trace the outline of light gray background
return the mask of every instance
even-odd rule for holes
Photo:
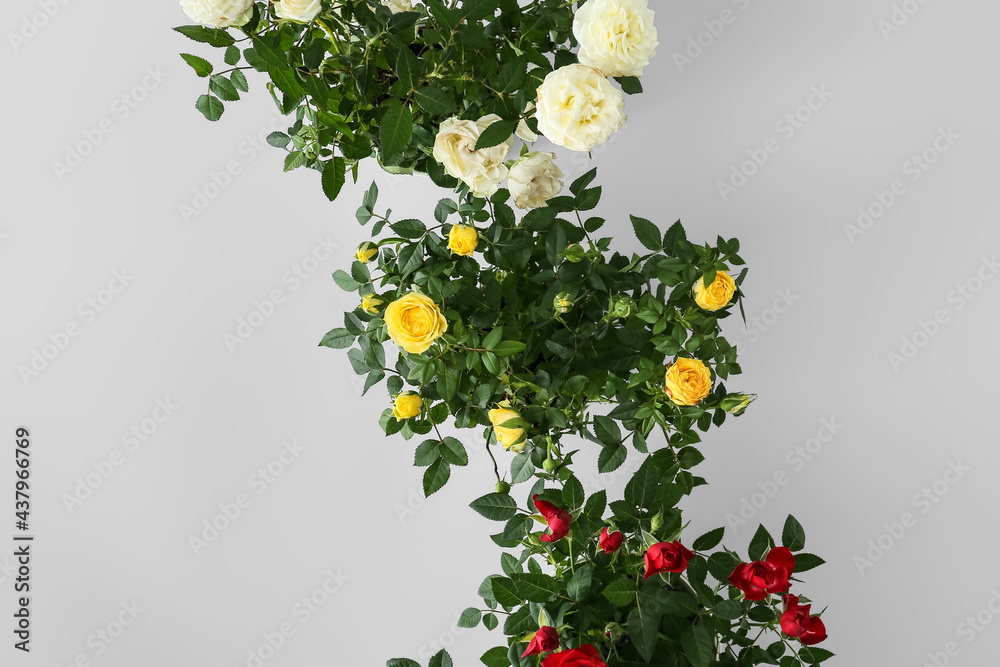
[[[441,193],[419,178],[395,180],[366,163],[360,184],[328,204],[312,171],[281,174],[282,151],[259,145],[269,131],[282,126],[258,76],[251,76],[252,94],[211,125],[192,106],[204,87],[177,55],[178,50],[221,57],[167,29],[187,21],[173,1],[128,8],[117,2],[49,1],[10,4],[3,20],[4,215],[0,221],[0,432],[5,544],[10,542],[13,429],[23,423],[34,431],[34,651],[29,657],[2,646],[3,665],[247,665],[269,632],[295,629],[264,665],[379,664],[393,656],[427,657],[444,645],[463,666],[503,639],[498,632],[456,629],[457,612],[476,603],[475,588],[500,565],[488,523],[465,506],[493,485],[484,450],[466,435],[473,461],[442,492],[423,502],[409,442],[381,437],[376,418],[388,403],[382,387],[363,399],[345,354],[315,346],[356,302],[329,280],[367,233],[352,218],[363,188],[373,176],[398,214],[427,217]],[[594,156],[606,194],[601,207],[623,250],[637,249],[626,215],[636,213],[666,225],[681,217],[694,241],[738,235],[751,271],[745,286],[751,331],[732,317],[725,332],[741,345],[744,376],[730,385],[762,396],[746,416],[710,433],[700,472],[712,482],[687,503],[691,538],[741,512],[777,531],[790,511],[806,525],[809,549],[830,561],[795,587],[823,605],[837,665],[923,665],[953,642],[949,665],[993,665],[1000,649],[990,604],[997,592],[995,385],[998,284],[992,264],[1000,245],[996,214],[1000,49],[994,33],[1000,9],[986,0],[895,3],[913,12],[889,33],[893,0],[657,2],[660,51],[644,79],[647,94],[628,99],[629,125]],[[276,289],[284,300],[245,343],[230,351],[223,337]],[[770,138],[779,150],[724,202],[717,185]],[[189,541],[243,492],[251,501],[209,547],[196,554]],[[17,369],[73,322],[81,329],[38,375],[24,382]],[[901,196],[852,243],[844,229],[898,179]],[[71,512],[64,500],[117,450],[122,464]],[[279,456],[287,440],[303,449],[264,487],[252,476]],[[134,449],[121,436],[133,427],[152,429],[158,399],[178,406]],[[7,558],[0,557],[0,608],[9,626],[14,596]],[[53,167],[83,143],[97,145],[61,180]],[[109,646],[97,631],[115,632],[123,603],[143,609]],[[937,160],[914,181],[906,163],[927,149]],[[624,474],[597,477],[580,467],[588,488],[623,485]],[[744,551],[754,526],[728,530],[727,545]],[[560,156],[569,178],[590,168],[584,156]],[[702,53],[681,68],[675,60],[701,32]],[[779,122],[797,111],[808,119],[790,138]],[[120,293],[103,292],[117,270],[132,278]],[[936,157],[934,138],[948,129],[959,137]],[[79,304],[114,296],[93,319]],[[905,338],[921,348],[893,369]],[[805,111],[814,86],[833,95]],[[212,182],[228,166],[240,172],[221,188]],[[302,597],[326,601],[305,617]],[[295,266],[315,269],[305,281],[291,278]],[[182,205],[205,207],[185,221]]]

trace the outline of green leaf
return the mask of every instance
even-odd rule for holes
[[[241,55],[240,49],[232,45],[227,48],[224,57],[224,62],[229,65],[234,66],[239,62]]]
[[[836,655],[827,650],[817,647],[804,647],[799,652],[799,656],[805,663],[812,664],[816,664],[824,661]]]
[[[518,120],[498,120],[489,125],[482,133],[478,139],[475,147],[476,151],[498,145],[508,140],[514,133],[518,125]]]
[[[658,251],[662,249],[659,228],[653,223],[645,219],[633,215],[630,216],[636,236],[642,245],[651,250]]]
[[[694,467],[703,461],[705,457],[700,451],[693,447],[685,447],[678,452],[678,458],[680,466],[686,470]]]
[[[440,116],[446,115],[452,112],[455,108],[455,104],[449,93],[439,88],[431,86],[425,86],[417,89],[414,98],[418,105],[426,112],[433,115]]]
[[[711,531],[701,536],[694,541],[692,545],[693,550],[698,551],[707,551],[717,546],[722,540],[724,536],[725,528],[721,527]]]
[[[566,509],[570,511],[577,509],[583,506],[585,498],[585,493],[583,485],[575,476],[572,475],[565,480],[563,492],[563,504]]]
[[[479,498],[470,503],[470,507],[483,516],[488,519],[499,521],[505,521],[514,517],[517,513],[517,505],[515,500],[508,494],[490,493]]]
[[[614,605],[620,607],[624,607],[632,605],[636,599],[636,595],[635,582],[625,577],[621,577],[611,582],[603,591],[604,596]]]
[[[495,629],[498,625],[498,619],[496,615],[492,613],[490,613],[483,616],[483,625],[489,630]],[[506,657],[506,650],[504,654]]]
[[[331,201],[335,200],[339,194],[346,181],[346,163],[344,159],[335,156],[328,162],[327,162],[322,174],[321,180],[323,191],[327,198]]]
[[[397,100],[393,99],[383,105],[386,110],[381,122],[379,133],[383,159],[399,154],[409,143],[412,135],[413,127],[412,111]]]
[[[396,69],[397,77],[407,90],[413,89],[416,77],[419,76],[419,63],[415,54],[407,46],[403,46],[400,50],[397,60]]]
[[[242,71],[237,70],[233,71],[230,78],[234,86],[243,92],[248,92],[249,88],[248,81]]]
[[[716,617],[729,621],[737,619],[743,616],[744,612],[744,606],[740,601],[734,600],[724,600],[714,605],[712,612]]]
[[[461,441],[453,437],[447,436],[443,439],[441,452],[445,461],[451,465],[464,466],[468,465],[469,459],[465,448]]]
[[[356,336],[352,334],[345,328],[335,328],[326,334],[319,345],[336,349],[347,349],[355,342]]]
[[[688,628],[682,636],[681,642],[685,656],[693,667],[709,667],[713,663],[715,652],[715,634],[706,624],[699,624]]]
[[[516,484],[524,482],[532,478],[534,474],[535,468],[531,460],[530,454],[526,452],[521,452],[514,457],[511,462],[511,484]]]
[[[826,561],[822,558],[816,555],[808,553],[798,553],[794,555],[795,563],[794,570],[796,574],[808,571],[825,564]]]
[[[597,176],[597,169],[596,167],[574,180],[570,187],[570,190],[575,197],[579,197],[584,190]]]
[[[508,646],[501,646],[492,648],[482,655],[480,659],[482,663],[488,667],[510,667],[510,662],[507,657],[508,651]]]
[[[643,89],[640,79],[634,76],[627,77],[615,77],[615,79],[620,85],[624,93],[630,95],[642,93]]]
[[[404,238],[411,239],[419,238],[425,234],[427,230],[426,226],[422,221],[415,219],[405,219],[389,224],[390,228],[399,236]]]
[[[582,602],[589,593],[592,582],[593,572],[593,565],[585,565],[578,568],[567,584],[567,595],[578,602]]]
[[[617,423],[608,417],[602,416],[596,416],[594,419],[594,429],[596,437],[603,445],[612,446],[619,445],[622,439],[620,429]]]
[[[749,556],[751,561],[757,561],[762,559],[769,549],[774,546],[774,540],[762,524],[761,524],[749,544]]]
[[[337,269],[332,275],[333,279],[340,288],[348,292],[354,292],[359,289],[360,285],[355,279],[342,269]]]
[[[507,357],[512,356],[521,352],[526,348],[525,344],[519,341],[511,341],[503,341],[496,345],[491,351],[494,354],[500,357]]]
[[[457,624],[459,627],[466,628],[474,628],[480,623],[482,615],[481,610],[471,607],[464,610],[461,614]]]
[[[491,331],[482,341],[482,347],[487,350],[493,350],[502,339],[503,330],[502,326],[498,326]]]
[[[215,75],[210,78],[209,85],[210,91],[214,93],[221,99],[225,101],[236,101],[240,99],[239,93],[231,81],[223,76]]]
[[[782,545],[793,551],[801,551],[805,546],[806,538],[804,529],[794,516],[790,515],[787,518],[782,531]]]
[[[212,46],[219,47],[225,47],[233,45],[236,40],[225,30],[212,28],[201,26],[182,26],[174,28],[174,30],[195,41],[206,43]]]
[[[529,601],[541,603],[547,602],[550,598],[561,594],[561,588],[557,580],[547,575],[536,573],[513,574],[512,578],[517,584],[520,594]]]
[[[451,657],[445,649],[442,649],[429,660],[429,667],[453,667],[453,663]]]
[[[612,472],[620,467],[627,457],[627,449],[623,444],[603,447],[599,455],[598,466],[599,472],[604,473]]]
[[[519,594],[517,585],[510,579],[502,577],[497,577],[492,580],[492,589],[495,599],[502,605],[506,607],[510,607],[523,604],[524,598]]]
[[[644,605],[630,611],[628,622],[628,628],[629,636],[639,653],[647,663],[651,661],[657,641],[657,632],[661,616],[648,605]]]
[[[281,132],[276,131],[268,135],[266,139],[267,143],[278,148],[284,148],[289,144],[290,140],[289,136]]]
[[[286,66],[281,66],[269,65],[268,70],[269,76],[277,87],[284,93],[292,98],[296,98],[304,94],[304,91],[294,75],[294,71]]]
[[[288,62],[283,51],[277,51],[263,40],[255,37],[252,41],[253,45],[253,51],[265,62],[269,65],[278,68],[288,68]]]
[[[390,659],[386,662],[386,667],[422,667],[419,663],[410,659],[402,658],[396,658]]]
[[[209,121],[218,121],[224,113],[224,105],[222,101],[215,97],[207,94],[202,94],[198,99],[195,106]]]
[[[429,496],[442,488],[447,482],[450,476],[450,465],[442,458],[437,461],[426,469],[423,479],[423,484],[425,496]]]
[[[212,64],[203,58],[189,54],[181,53],[181,57],[193,68],[199,77],[205,77],[211,75],[214,69]]]
[[[602,193],[602,187],[595,187],[583,191],[576,199],[575,205],[578,210],[583,211],[594,209],[599,203]]]

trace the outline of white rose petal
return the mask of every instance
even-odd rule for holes
[[[250,20],[253,10],[253,0],[180,0],[180,5],[185,13],[194,21],[200,25],[218,28],[238,27],[244,25]]]
[[[595,68],[576,63],[563,67],[548,74],[539,88],[536,109],[539,131],[553,143],[577,151],[588,151],[605,142],[625,124],[624,95],[616,88]]]
[[[390,8],[393,14],[403,12],[412,11],[412,4],[411,0],[382,0],[381,4]]]
[[[276,3],[275,13],[277,17],[302,23],[307,23],[312,22],[322,9],[322,5],[321,0],[281,0]]]
[[[555,153],[531,152],[520,158],[510,169],[508,177],[508,188],[516,206],[523,209],[546,207],[548,200],[559,195],[563,188],[562,171],[554,162]]]
[[[575,15],[572,32],[581,45],[578,56],[580,63],[597,68],[607,77],[642,76],[644,67],[648,65],[658,45],[657,32],[653,23],[654,13],[648,6],[648,0],[589,0]]]
[[[502,119],[495,114],[489,114],[474,122],[470,120],[460,120],[456,117],[449,118],[441,124],[435,142],[433,152],[434,158],[444,166],[448,174],[465,182],[477,197],[489,197],[497,191],[501,182],[507,178],[508,169],[503,163],[513,144],[513,135],[499,145],[476,151],[475,146],[482,132],[494,122]]]

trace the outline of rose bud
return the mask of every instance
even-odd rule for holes
[[[542,667],[607,667],[597,650],[592,645],[584,645],[579,648],[575,648],[550,654],[542,662]]]
[[[624,536],[622,532],[618,531],[609,534],[607,527],[604,527],[599,538],[599,546],[603,549],[605,553],[610,554],[616,552],[621,546],[623,542]]]
[[[722,401],[720,407],[727,412],[735,416],[739,416],[744,412],[751,402],[756,399],[756,395],[732,394],[725,397]]]
[[[669,542],[663,542],[652,545],[645,554],[645,579],[661,572],[670,572],[679,573],[684,571],[687,567],[689,562],[695,555],[678,541]]]
[[[809,646],[817,644],[827,639],[825,625],[819,616],[811,616],[811,605],[799,605],[799,596],[785,595],[783,599],[785,609],[780,620],[782,632],[789,637],[796,638],[804,645]]]
[[[551,533],[543,535],[539,538],[543,542],[555,542],[564,537],[568,534],[571,520],[571,515],[563,509],[555,507],[554,505],[544,500],[538,500],[538,494],[534,494],[533,499],[536,507],[545,519],[549,526]]]
[[[558,632],[555,628],[548,626],[541,626],[531,639],[525,651],[520,657],[523,658],[530,655],[536,655],[545,652],[549,652],[558,649],[560,645]]]
[[[356,260],[363,263],[369,263],[378,255],[379,249],[377,245],[371,242],[367,241],[360,244],[357,248],[355,254]]]
[[[411,391],[400,393],[395,399],[393,411],[393,416],[399,421],[412,418],[419,415],[423,404],[423,398],[418,394]]]
[[[565,314],[571,310],[574,304],[568,293],[563,292],[558,294],[557,294],[553,301],[553,307],[556,315]]]
[[[627,318],[636,312],[637,305],[633,297],[623,296],[617,298],[612,309],[612,316],[619,318]]]
[[[770,550],[764,561],[756,561],[749,563],[739,563],[729,578],[729,583],[742,591],[748,600],[757,601],[763,600],[770,594],[787,592],[790,586],[789,579],[794,570],[794,557],[789,549],[785,547],[777,547]]]
[[[372,293],[362,297],[360,307],[366,314],[373,315],[377,315],[381,312],[381,308],[384,304],[383,299],[378,294]]]

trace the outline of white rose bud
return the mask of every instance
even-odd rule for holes
[[[381,4],[390,8],[393,14],[403,12],[412,11],[412,4],[411,0],[382,0]]]
[[[562,171],[554,162],[555,153],[531,152],[521,157],[510,169],[508,177],[508,188],[516,206],[523,209],[546,207],[548,200],[558,195],[563,190]]]
[[[321,0],[281,0],[276,3],[275,13],[279,18],[302,23],[311,23],[322,10],[322,5]]]
[[[200,25],[218,28],[238,27],[244,25],[250,20],[253,10],[253,0],[180,0],[180,5],[187,16]]]
[[[475,122],[454,117],[445,120],[441,125],[434,144],[433,157],[444,166],[448,174],[465,182],[476,196],[485,198],[493,195],[508,175],[508,168],[504,165],[504,161],[513,144],[513,135],[499,145],[475,151],[476,144],[483,131],[493,123],[501,119],[497,114],[489,114]]]
[[[586,152],[605,142],[625,124],[623,93],[616,88],[595,68],[575,63],[549,73],[539,87],[536,114],[540,133],[556,144],[573,150]]]
[[[580,63],[599,69],[607,77],[642,76],[644,68],[655,54],[658,45],[657,32],[653,24],[654,12],[648,7],[648,0],[589,0],[575,15],[572,32],[581,45],[578,56]]]

